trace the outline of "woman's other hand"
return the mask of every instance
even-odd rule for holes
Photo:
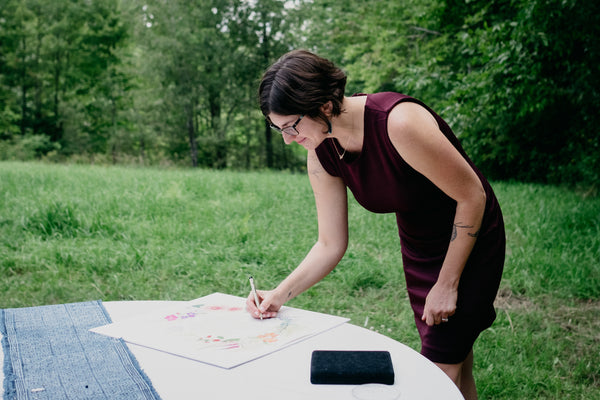
[[[457,296],[457,290],[450,286],[444,286],[436,283],[432,288],[427,296],[424,309],[423,314],[421,319],[429,326],[435,325],[446,322],[456,312]]]

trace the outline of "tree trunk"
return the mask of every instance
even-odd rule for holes
[[[274,165],[273,158],[272,129],[270,128],[269,124],[265,119],[265,131],[264,129],[265,137],[265,148],[267,168],[273,168]],[[270,37],[267,28],[267,24],[264,24],[262,34],[262,47],[263,59],[265,66],[269,64],[271,55],[270,48]],[[267,21],[267,14],[263,12],[262,17],[263,21]]]
[[[187,126],[188,136],[190,147],[190,154],[193,168],[194,167],[195,169],[198,165],[198,146],[196,136],[196,132],[194,122],[194,109],[193,105],[189,105],[187,112],[187,120],[186,122]]]
[[[116,100],[111,87],[110,97],[111,111],[111,136],[109,140],[111,140],[113,144],[112,147],[113,160],[113,164],[117,164],[117,148],[116,144],[117,136],[117,109]]]
[[[267,167],[269,168],[273,168],[273,151],[272,134],[272,130],[269,125],[269,124],[265,119],[265,143],[266,157]]]
[[[42,101],[43,79],[41,76],[41,72],[40,63],[41,57],[42,35],[40,31],[40,27],[38,26],[38,33],[35,48],[35,63],[32,67],[34,70],[34,77],[35,75],[34,83],[35,87],[34,94],[34,118],[32,126],[34,135],[47,133],[47,127],[43,120]]]
[[[225,132],[221,127],[221,113],[220,92],[211,90],[209,94],[209,105],[211,129],[216,138],[215,145],[215,152],[214,167],[219,168],[225,168],[227,164],[227,148]]]
[[[54,88],[53,99],[53,111],[55,128],[53,137],[52,138],[54,141],[59,140],[62,136],[61,121],[59,117],[59,103],[60,99],[59,95],[60,91],[61,63],[61,54],[58,49],[55,53],[55,62],[53,74],[53,84]]]
[[[22,41],[22,54],[23,54],[21,62],[21,121],[20,125],[21,135],[24,136],[26,132],[27,106],[27,84],[26,80],[27,74],[26,60],[27,42],[25,36],[23,36]]]

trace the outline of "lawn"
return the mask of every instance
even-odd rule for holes
[[[316,236],[316,216],[312,193],[306,175],[283,172],[248,172],[0,162],[0,308],[29,306],[91,300],[190,300],[216,291],[242,296],[248,294],[248,275],[252,274],[261,288],[272,288],[294,268],[312,245]],[[498,317],[493,326],[482,334],[475,346],[475,374],[481,399],[600,399],[600,198],[590,197],[565,188],[529,184],[497,182],[493,184],[504,213],[507,230],[507,260],[497,304]],[[350,200],[350,246],[343,260],[328,277],[304,294],[291,301],[288,305],[349,317],[354,324],[375,330],[419,350],[419,341],[406,293],[394,215],[371,214]]]

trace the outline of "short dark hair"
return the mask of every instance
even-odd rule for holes
[[[284,55],[271,66],[264,74],[259,87],[259,96],[261,111],[266,118],[271,113],[283,115],[304,115],[314,118],[319,118],[328,124],[328,119],[320,108],[330,100],[332,104],[332,116],[341,115],[346,82],[346,76],[344,72],[330,61],[305,50],[294,50]]]

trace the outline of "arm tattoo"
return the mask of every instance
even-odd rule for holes
[[[474,238],[477,238],[479,236],[480,230],[478,230],[474,233],[470,233],[469,231],[468,235]]]
[[[454,241],[456,238],[458,233],[457,232],[457,228],[464,228],[468,229],[474,227],[471,225],[458,225],[462,223],[458,222],[453,224],[452,232],[450,242]],[[477,238],[479,235],[480,230],[479,230],[474,233],[470,233],[470,232],[467,233],[470,237]]]

